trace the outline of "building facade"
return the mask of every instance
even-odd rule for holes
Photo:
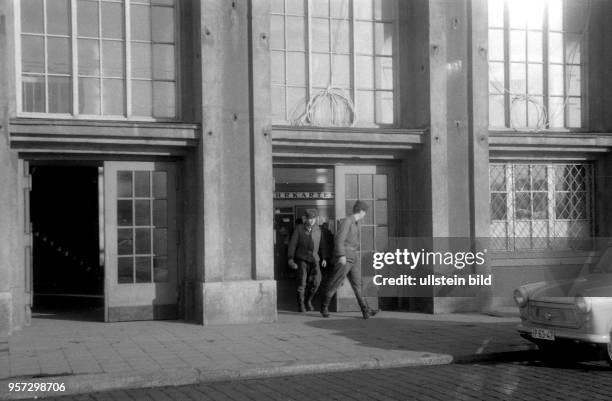
[[[612,192],[609,186],[612,115],[607,94],[612,88],[608,72],[611,4],[603,0],[200,0],[15,0],[0,3],[0,187],[0,336],[5,336],[29,323],[32,307],[59,293],[94,298],[103,302],[105,321],[181,318],[203,324],[275,321],[279,302],[292,291],[291,275],[286,268],[286,239],[304,210],[315,206],[332,230],[358,198],[370,204],[370,211],[361,228],[360,268],[370,304],[432,313],[486,310],[511,304],[512,289],[521,284],[548,278],[575,277],[589,262],[589,252],[576,245],[585,239],[608,235]],[[493,285],[469,291],[447,290],[415,295],[406,289],[382,296],[372,281],[372,253],[389,250],[406,238],[443,239],[458,238],[488,251],[485,265],[468,267],[469,273],[493,274]],[[334,305],[339,311],[356,308],[349,286],[343,286]]]

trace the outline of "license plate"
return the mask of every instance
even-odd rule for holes
[[[550,329],[533,328],[532,331],[532,337],[537,339],[550,340],[555,340],[554,331]]]

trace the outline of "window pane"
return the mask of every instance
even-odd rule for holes
[[[44,73],[44,54],[43,39],[42,37],[28,36],[22,35],[22,72]]]
[[[287,84],[292,85],[296,85],[301,86],[306,85],[306,53],[289,52],[287,54]],[[313,67],[316,75],[317,69]]]
[[[150,225],[151,221],[150,216],[150,200],[135,200],[135,226],[145,226]]]
[[[132,197],[132,171],[118,171],[117,174],[117,197]]]
[[[501,165],[491,164],[489,168],[489,175],[490,191],[506,191],[506,165]]]
[[[392,124],[394,120],[393,92],[385,91],[376,91],[376,122],[380,124]]]
[[[544,106],[543,101],[543,97],[530,96],[528,104],[528,127],[544,128],[546,123],[546,115]]]
[[[132,43],[131,56],[132,78],[141,78],[150,79],[152,78],[151,57],[151,45],[147,43]]]
[[[135,254],[146,254],[151,253],[151,228],[135,228]]]
[[[339,53],[350,53],[350,26],[349,21],[332,20],[332,52]]]
[[[354,14],[355,18],[362,19],[372,19],[373,15],[372,0],[353,0]]]
[[[563,33],[549,33],[549,61],[555,63],[562,63],[564,59],[563,54],[564,51],[563,46]]]
[[[528,32],[528,60],[531,62],[542,62],[543,56],[542,36],[542,32]]]
[[[47,34],[68,35],[70,32],[70,25],[69,21],[70,9],[70,4],[69,0],[47,0]]]
[[[284,13],[284,0],[272,0],[271,3],[270,8],[272,13]]]
[[[346,198],[347,200],[354,199],[358,199],[358,175],[354,174],[345,174],[345,184]],[[349,213],[352,211],[348,208],[345,212]]]
[[[504,31],[500,29],[489,29],[488,39],[489,43],[488,50],[489,48],[489,60],[495,60],[504,61]]]
[[[124,24],[123,5],[118,3],[113,3],[101,2],[102,24],[102,37],[119,39],[124,36]]]
[[[79,75],[92,75],[96,76],[100,74],[99,44],[97,40],[93,40],[79,39],[78,41]]]
[[[510,36],[510,61],[526,61],[526,36],[525,31],[511,31]]]
[[[581,66],[566,66],[567,76],[567,95],[574,96],[580,96],[581,92]]]
[[[357,91],[357,100],[356,105],[357,117],[360,122],[374,122],[374,92],[370,91]]]
[[[175,64],[174,45],[167,45],[153,44],[153,79],[170,80],[175,80]]]
[[[330,82],[330,58],[329,54],[316,54],[316,53],[312,55],[312,66],[313,70],[312,75],[312,85],[319,87],[327,87]]]
[[[288,116],[287,116],[290,120],[294,120],[301,116],[305,109],[305,106],[307,102],[306,95],[306,88],[287,88],[287,110]]]
[[[526,13],[527,21],[527,25],[529,29],[542,29],[544,22],[544,16],[545,6],[546,0],[529,0],[528,7],[523,11]]]
[[[284,17],[280,16],[272,15],[270,18],[271,33],[270,44],[271,49],[284,49],[285,47],[284,43],[285,39],[284,34]]]
[[[488,0],[488,23],[490,27],[500,27],[500,28],[504,26],[504,4],[505,0]]]
[[[374,19],[384,19],[386,20],[393,19],[395,14],[395,0],[374,0]]]
[[[49,101],[49,113],[71,113],[72,98],[71,79],[68,77],[56,77],[50,76],[48,79]]]
[[[374,58],[367,56],[357,56],[356,61],[356,84],[358,88],[370,89],[374,88],[374,72],[373,66]]]
[[[120,257],[117,259],[118,265],[118,283],[133,283],[133,261],[132,257]]]
[[[305,13],[305,4],[306,4],[304,0],[286,0],[286,10],[288,14],[299,15],[304,15]]]
[[[387,175],[382,174],[378,174],[374,176],[374,190],[375,198],[378,199],[387,199],[388,197],[387,186]]]
[[[95,2],[79,0],[77,4],[77,13],[78,35],[80,36],[99,37],[98,20],[98,4]]]
[[[393,89],[393,59],[389,57],[377,57],[376,60],[376,89]]]
[[[125,83],[124,80],[112,79],[103,79],[103,114],[108,115],[125,115],[125,91],[124,87]]]
[[[531,197],[529,192],[517,192],[515,196],[515,217],[517,220],[526,219],[531,219],[532,215],[531,214]]]
[[[95,78],[79,78],[79,108],[80,114],[100,115],[100,80]]]
[[[526,93],[526,68],[525,64],[519,63],[512,63],[510,69],[510,91],[514,93]]]
[[[505,72],[504,63],[498,62],[489,62],[489,91],[494,94],[496,93],[503,94],[504,90],[505,76]]]
[[[163,256],[167,255],[167,246],[168,240],[167,235],[167,229],[164,228],[160,229],[154,229],[154,251],[155,255],[159,256]]]
[[[158,200],[154,200],[154,205],[153,216],[154,226],[158,228],[162,228],[167,227],[167,200],[162,200],[156,199]]]
[[[69,39],[48,37],[47,41],[48,51],[48,63],[47,67],[49,73],[69,74],[71,71],[71,58],[69,48],[70,44]]]
[[[152,81],[140,81],[132,80],[132,114],[136,116],[152,116]]]
[[[355,49],[356,53],[365,54],[373,54],[373,28],[372,23],[368,22],[356,22],[354,30],[355,42]]]
[[[509,8],[510,27],[513,28],[523,29],[526,28],[527,17],[529,8],[529,0],[512,0],[507,2],[508,10]]]
[[[521,97],[522,98],[516,98],[512,99],[511,104],[511,127],[527,127],[527,103],[525,99]]]
[[[389,240],[388,227],[384,226],[386,227],[377,227],[375,228],[375,232],[376,250],[379,251],[384,251],[388,250],[389,244]]]
[[[393,32],[394,28],[393,24],[389,23],[375,23],[375,32],[376,54],[381,55],[393,55]]]
[[[564,127],[564,99],[561,97],[549,97],[549,114],[548,112],[549,119],[549,124],[551,128],[559,128]]]
[[[346,55],[332,55],[332,81],[334,87],[349,88],[351,85],[351,71],[350,56]]]
[[[153,31],[153,42],[161,42],[174,43],[174,9],[166,7],[152,7],[152,23],[155,28]]]
[[[388,214],[387,210],[388,204],[387,200],[379,200],[375,202],[375,223],[381,225],[386,225],[388,222]]]
[[[118,255],[130,255],[133,253],[133,249],[132,228],[126,229],[118,229],[117,235],[118,249]]]
[[[132,226],[132,200],[117,200],[117,224],[120,226]]]
[[[286,118],[285,113],[285,88],[277,86],[272,86],[272,115],[273,119],[279,120],[283,120]]]
[[[372,226],[366,227],[368,226],[361,226],[361,248],[362,252],[374,250],[374,227]],[[366,220],[372,211],[370,208],[370,213],[366,214]]]
[[[134,40],[151,41],[151,9],[149,6],[135,5],[131,5],[131,39]]]
[[[278,51],[271,51],[271,79],[272,83],[276,83],[283,84],[285,83],[285,53]]]
[[[373,176],[369,174],[359,174],[359,199],[364,200],[369,199],[373,199]]]
[[[582,127],[582,122],[581,98],[571,97],[567,99],[568,122],[568,126],[572,128],[578,128]]]
[[[151,257],[135,257],[136,265],[136,283],[151,283]]]
[[[43,33],[43,0],[21,0],[21,28],[22,32],[33,33]]]
[[[528,92],[531,94],[543,94],[543,73],[541,64],[528,64]]]
[[[581,58],[581,43],[582,35],[574,34],[565,34],[566,46],[566,62],[570,64],[580,64]]]
[[[564,82],[563,65],[549,65],[549,94],[554,95],[564,95]]]
[[[559,31],[563,30],[563,0],[548,0],[549,19],[548,24],[550,30]]]
[[[287,49],[292,50],[306,50],[306,37],[304,29],[304,18],[300,17],[287,17]]]
[[[175,117],[175,82],[154,82],[154,90],[153,113],[155,117],[166,117],[170,118]]]
[[[329,0],[310,0],[311,4],[311,15],[315,17],[328,17],[329,15]]]
[[[151,192],[150,173],[149,171],[135,171],[134,176],[134,187],[135,197],[150,197]]]
[[[102,62],[103,60],[102,74],[107,77],[122,77],[125,75],[124,70],[125,63],[124,46],[124,42],[108,41],[102,41]]]
[[[330,0],[330,16],[334,18],[349,19],[349,0]]]
[[[489,98],[489,125],[493,127],[505,127],[505,109],[504,107],[505,103],[503,95],[490,95]]]
[[[45,86],[44,77],[40,76],[22,76],[22,90],[23,112],[44,112],[46,99],[45,96]]]
[[[313,18],[311,21],[311,30],[312,38],[311,42],[313,51],[322,52],[328,52],[330,48],[329,45],[330,37],[329,24],[329,20],[323,19]]]

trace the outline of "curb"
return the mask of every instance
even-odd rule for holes
[[[319,363],[315,362],[309,363],[298,362],[265,364],[253,367],[234,369],[211,370],[192,368],[181,368],[170,370],[141,371],[133,373],[109,373],[55,376],[39,378],[17,379],[8,379],[0,380],[0,399],[9,400],[53,397],[103,391],[136,388],[185,385],[210,382],[252,378],[262,378],[303,374],[348,371],[352,370],[439,365],[454,363],[453,355],[424,353],[418,356],[393,359],[387,358],[382,359],[374,358]],[[8,383],[65,383],[66,392],[8,392]]]

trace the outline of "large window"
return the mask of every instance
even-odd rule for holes
[[[490,195],[492,248],[505,250],[526,249],[565,249],[573,247],[580,239],[589,238],[593,235],[593,166],[588,164],[505,164],[492,163],[489,168],[490,176]]]
[[[20,16],[21,26],[21,111],[25,113],[50,113],[90,117],[107,116],[126,118],[176,118],[176,109],[175,4],[174,0],[21,0]]]
[[[273,0],[272,4],[271,29],[272,98],[274,119],[278,122],[313,125],[391,125],[395,122],[394,113],[394,48],[396,0]]]
[[[582,127],[583,103],[581,53],[589,8],[587,0],[488,0],[489,12],[489,123],[492,128],[506,127],[516,129],[538,130]]]

